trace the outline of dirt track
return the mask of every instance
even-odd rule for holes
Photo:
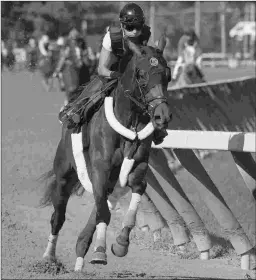
[[[94,278],[104,277],[109,278],[136,278],[203,279],[207,278],[220,279],[243,279],[246,273],[230,263],[230,259],[216,259],[204,262],[197,260],[187,260],[152,250],[144,249],[132,242],[128,255],[122,259],[114,257],[110,251],[110,245],[114,239],[116,228],[113,223],[108,232],[108,266],[94,266],[89,263],[92,251],[90,250],[85,261],[84,272],[79,274],[72,272],[75,261],[75,245],[78,234],[82,227],[86,223],[92,204],[92,198],[87,195],[81,198],[75,197],[70,200],[68,207],[65,224],[61,232],[57,249],[57,255],[65,267],[60,269],[60,274],[53,276],[49,273],[51,269],[41,263],[43,253],[47,243],[47,238],[50,232],[50,217],[52,209],[48,207],[40,210],[37,206],[42,193],[43,187],[37,180],[40,175],[51,168],[53,158],[60,134],[60,125],[57,119],[57,115],[64,99],[60,92],[46,93],[42,88],[38,74],[33,76],[28,73],[11,74],[5,71],[2,75],[2,278],[17,279],[27,279],[31,278],[46,279],[59,278],[63,279]],[[182,172],[178,175],[182,177]],[[251,276],[251,272],[246,272]]]

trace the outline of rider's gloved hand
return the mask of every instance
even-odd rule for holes
[[[110,75],[110,78],[113,79],[117,79],[123,75],[119,72],[117,71],[112,71]]]

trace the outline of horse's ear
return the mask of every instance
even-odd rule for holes
[[[162,34],[158,42],[158,48],[163,52],[167,42],[166,37],[166,35],[164,34]]]

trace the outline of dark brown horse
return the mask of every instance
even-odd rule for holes
[[[95,204],[86,227],[81,233],[78,239],[76,248],[77,260],[75,270],[82,270],[83,260],[90,246],[94,232],[96,232],[95,250],[93,256],[92,263],[107,264],[106,249],[106,232],[111,216],[107,202],[108,196],[113,190],[119,177],[121,187],[129,186],[132,190],[132,196],[129,208],[125,216],[121,233],[117,238],[116,243],[112,245],[112,252],[119,257],[124,256],[128,253],[130,231],[134,227],[138,206],[146,187],[145,177],[148,167],[149,154],[153,136],[153,130],[167,128],[171,114],[167,102],[168,67],[162,55],[165,45],[164,35],[159,41],[158,48],[146,46],[139,48],[128,41],[129,50],[120,63],[120,69],[123,74],[111,95],[105,98],[104,104],[92,117],[88,124],[81,126],[81,133],[72,133],[64,124],[62,131],[62,137],[59,143],[55,157],[53,171],[48,172],[48,177],[53,177],[53,181],[47,188],[41,204],[46,205],[53,204],[54,210],[51,220],[51,233],[48,240],[48,245],[44,254],[45,258],[54,259],[58,235],[64,223],[67,203],[71,194],[79,188],[79,180],[85,189],[88,189],[86,174],[87,170],[91,181]]]

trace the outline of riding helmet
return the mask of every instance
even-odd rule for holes
[[[134,3],[129,3],[125,5],[121,11],[120,14],[119,18],[121,23],[128,25],[131,24],[144,24],[145,20],[144,13],[141,7],[138,5]]]

